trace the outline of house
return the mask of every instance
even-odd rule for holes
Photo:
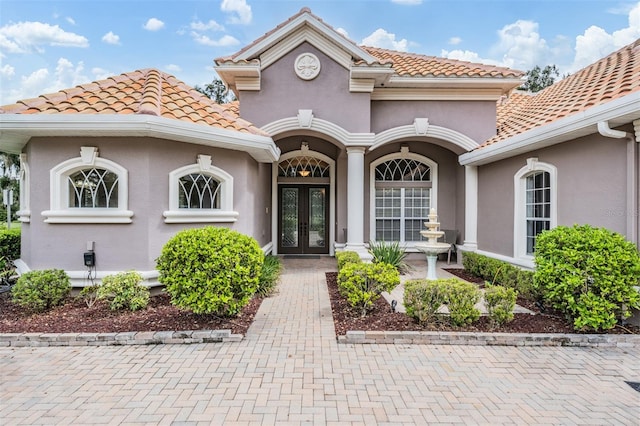
[[[0,114],[0,149],[21,154],[21,203],[19,215],[23,225],[22,257],[17,263],[20,271],[57,267],[66,270],[77,287],[88,283],[83,253],[94,251],[96,276],[130,269],[139,270],[152,286],[158,281],[154,263],[164,243],[180,229],[211,224],[230,227],[255,238],[266,253],[333,255],[336,250],[354,250],[366,257],[366,244],[372,240],[398,241],[412,252],[430,208],[436,208],[442,229],[458,230],[458,246],[531,268],[536,233],[554,226],[578,222],[607,227],[638,243],[638,142],[640,138],[640,40],[535,95],[516,92],[524,73],[506,68],[356,45],[305,8],[234,55],[216,59],[216,71],[240,101],[219,106],[174,77],[154,69],[140,70],[2,107]]]

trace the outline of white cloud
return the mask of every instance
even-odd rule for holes
[[[44,51],[43,46],[83,47],[89,47],[88,39],[82,36],[62,30],[58,25],[54,26],[39,22],[21,22],[19,23],[6,25],[0,28],[0,50],[3,50],[7,53],[29,53],[35,51],[41,53]]]
[[[0,76],[11,78],[14,74],[15,76],[15,68],[7,64],[3,65],[5,66],[0,67]]]
[[[453,45],[457,45],[461,43],[462,41],[463,40],[459,37],[451,37],[448,42],[448,44]]]
[[[76,24],[75,20],[71,17],[66,17],[65,19],[69,24],[74,25]]]
[[[102,41],[108,44],[116,45],[120,45],[120,41],[119,36],[110,31],[102,37]]]
[[[336,31],[337,32],[347,38],[350,39],[349,35],[346,29],[339,27],[341,28],[337,28]]]
[[[175,72],[180,72],[182,71],[181,67],[175,64],[169,64],[165,66],[166,70],[172,72],[177,73]]]
[[[251,6],[246,3],[246,0],[223,0],[220,7],[222,11],[231,14],[229,22],[233,24],[242,24],[247,25],[251,23],[252,19],[252,13]]]
[[[574,72],[590,64],[624,46],[631,43],[640,37],[640,1],[628,12],[628,27],[615,31],[610,34],[603,29],[597,26],[592,26],[585,30],[583,34],[576,37],[575,54],[574,60],[568,71]]]
[[[478,53],[472,51],[466,50],[462,50],[458,49],[453,51],[441,50],[441,56],[449,59],[453,59],[463,61],[486,64],[496,65],[500,65],[499,62],[494,60],[480,57]]]
[[[91,73],[92,73],[94,77],[93,78],[94,81],[103,80],[108,78],[114,75],[114,73],[112,72],[99,67],[95,67],[91,69]]]
[[[408,47],[408,42],[406,39],[396,40],[396,35],[385,30],[380,28],[376,30],[370,35],[366,37],[362,40],[362,45],[382,48],[387,49],[406,52]]]
[[[161,29],[165,26],[164,22],[156,18],[151,18],[144,24],[143,28],[146,30],[151,31],[157,31]]]
[[[225,35],[219,39],[215,40],[208,37],[209,36],[199,34],[193,31],[191,34],[195,42],[203,45],[215,47],[221,47],[234,46],[240,43],[237,39],[229,35]]]
[[[200,21],[195,21],[190,24],[190,29],[197,31],[224,31],[224,27],[213,20],[209,20],[206,24]]]
[[[84,73],[84,66],[82,62],[75,65],[65,58],[60,58],[54,71],[52,72],[46,68],[39,69],[26,76],[21,76],[21,83],[11,90],[6,93],[2,93],[2,99],[0,99],[0,105],[4,105],[22,99],[26,99],[36,97],[43,94],[52,93],[63,89],[75,87],[76,85],[83,84],[91,80]]]
[[[549,47],[545,39],[541,38],[538,30],[539,26],[537,22],[525,20],[519,20],[514,23],[507,25],[498,31],[499,40],[497,44],[491,49],[493,53],[502,55],[501,63],[506,66],[517,69],[526,70],[533,68],[536,65],[546,65],[546,61],[548,57]]]
[[[404,5],[418,5],[422,4],[423,0],[391,0],[392,2],[392,3]]]

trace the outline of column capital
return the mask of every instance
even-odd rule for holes
[[[347,154],[357,154],[359,153],[364,154],[365,150],[366,152],[367,147],[359,146],[347,146],[346,149]]]

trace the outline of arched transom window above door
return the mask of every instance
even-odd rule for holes
[[[330,165],[326,162],[320,159],[310,156],[304,155],[300,155],[281,161],[278,166],[278,176],[291,178],[295,177],[310,178],[330,178]]]
[[[436,207],[435,196],[436,198],[437,164],[426,157],[411,153],[405,152],[390,154],[371,163],[372,194],[371,198],[372,202],[371,210],[372,214],[371,239],[378,241],[395,241],[408,245],[424,239],[420,233],[431,209]]]

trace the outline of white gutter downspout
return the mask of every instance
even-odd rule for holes
[[[619,139],[627,139],[627,152],[626,173],[627,177],[626,200],[626,232],[627,236],[634,244],[638,245],[638,230],[639,228],[638,217],[638,151],[635,141],[634,134],[627,132],[618,130],[614,130],[609,127],[608,121],[602,121],[597,123],[597,128],[600,134],[605,137]]]

